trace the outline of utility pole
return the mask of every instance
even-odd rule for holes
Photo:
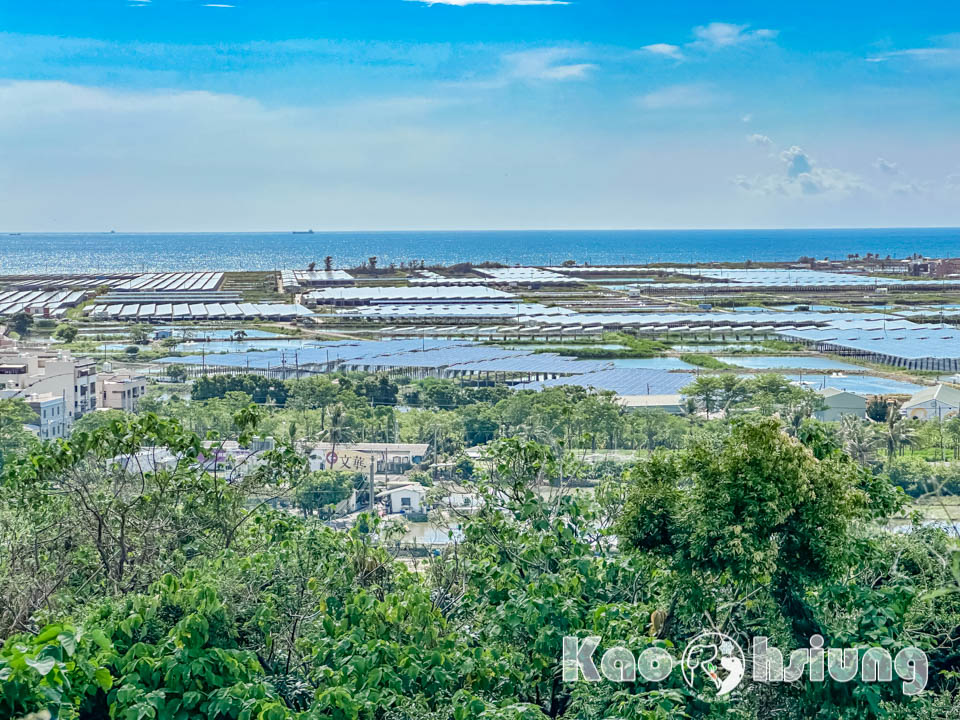
[[[369,505],[371,514],[373,513],[375,502],[375,483],[376,457],[370,454],[369,491],[368,489],[369,497]]]

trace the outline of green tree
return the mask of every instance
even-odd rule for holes
[[[132,416],[124,411],[113,409],[101,409],[96,412],[86,413],[75,422],[71,429],[71,433],[90,433],[103,428],[110,428],[116,423],[124,424],[130,420]]]
[[[5,456],[11,456],[27,449],[36,443],[36,437],[23,427],[23,426],[37,422],[37,415],[24,400],[17,398],[0,399],[0,471],[4,470]]]
[[[342,471],[318,471],[312,473],[298,485],[295,496],[295,502],[305,516],[312,515],[319,515],[323,520],[332,516],[336,505],[349,497],[353,490],[362,486],[365,481],[365,476],[361,473]]]
[[[692,398],[706,414],[710,415],[721,407],[721,401],[724,391],[724,383],[719,376],[711,375],[701,375],[692,383],[686,386],[683,390],[684,396]]]
[[[148,345],[153,334],[152,328],[148,325],[142,324],[138,324],[130,328],[129,334],[131,341],[137,345]]]
[[[9,328],[21,337],[25,337],[29,334],[34,322],[33,316],[25,312],[21,311],[14,314],[10,319],[9,324]]]
[[[853,458],[863,465],[869,465],[875,460],[875,456],[880,440],[870,424],[854,415],[844,415],[841,419],[839,431],[843,444],[844,450]]]
[[[833,450],[819,460],[800,442],[787,436],[777,420],[748,418],[736,420],[722,441],[700,440],[689,449],[671,457],[657,456],[634,469],[624,512],[617,522],[617,531],[624,544],[663,558],[677,583],[672,592],[674,608],[682,602],[688,612],[709,612],[717,623],[750,623],[748,598],[763,592],[800,638],[820,629],[804,596],[805,587],[838,577],[855,562],[858,552],[857,523],[884,516],[896,506],[896,497],[889,485]]]
[[[79,333],[78,329],[74,325],[65,324],[58,325],[54,333],[54,337],[59,339],[66,343],[72,343],[77,337]]]

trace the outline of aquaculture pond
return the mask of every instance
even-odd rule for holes
[[[667,370],[692,370],[696,367],[675,357],[656,357],[654,358],[621,358],[608,360],[617,368],[637,368]]]
[[[802,381],[806,387],[814,389],[829,387],[860,394],[913,394],[923,389],[920,385],[876,376],[852,375],[814,375],[810,374],[798,375],[785,375],[789,380],[798,382]]]
[[[863,367],[823,357],[813,356],[769,356],[738,355],[734,356],[716,356],[717,360],[728,364],[751,369],[796,369],[831,370],[864,371]]]

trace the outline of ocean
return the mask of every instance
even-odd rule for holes
[[[550,265],[570,260],[591,265],[658,262],[757,261],[794,261],[803,256],[845,258],[847,254],[869,253],[900,258],[916,253],[931,256],[960,256],[960,229],[956,228],[899,229],[563,231],[317,232],[309,235],[290,232],[257,233],[114,233],[0,234],[0,274],[164,271],[302,269],[313,261],[322,267],[325,255],[333,256],[334,267],[350,268],[376,255],[380,266],[423,261],[429,264],[493,261],[509,264]]]

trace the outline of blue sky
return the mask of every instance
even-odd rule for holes
[[[634,0],[519,1],[419,0],[0,0],[0,229],[9,231],[353,229],[791,227],[960,225],[960,8],[956,1],[905,3],[642,2]]]

